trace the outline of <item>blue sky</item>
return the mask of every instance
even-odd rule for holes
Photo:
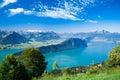
[[[98,30],[102,30],[104,29],[113,32],[120,32],[120,0],[0,0],[0,29],[3,30],[31,30],[29,29],[46,31],[65,32],[86,32]]]

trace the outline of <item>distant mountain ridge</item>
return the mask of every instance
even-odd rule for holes
[[[62,39],[60,38],[64,39],[75,38],[79,38],[84,39],[89,42],[94,41],[104,41],[108,42],[106,41],[111,42],[120,42],[120,33],[112,33],[108,31],[105,30],[92,32],[88,32],[72,33],[57,33],[50,31],[52,32],[42,32],[38,30],[36,31],[4,31],[0,30],[0,44],[6,45],[7,44],[14,44],[12,45],[22,43],[26,43],[30,41],[44,42],[45,41],[56,39]],[[15,34],[10,34],[13,33]]]
[[[34,39],[36,41],[45,41],[55,39],[59,39],[60,37],[57,33],[53,32],[26,32],[22,33],[19,33],[28,39],[31,39],[29,40]]]
[[[28,42],[32,40],[37,41],[45,41],[55,39],[59,39],[60,37],[57,33],[53,32],[35,32],[21,31],[0,31],[0,44],[5,44],[3,45],[10,44],[14,45],[15,44],[24,43]]]
[[[83,48],[87,47],[87,42],[86,41],[79,38],[72,38],[68,39],[63,42],[59,44],[53,45],[44,46],[36,48],[38,49],[42,52],[40,53],[48,53],[61,51],[71,49],[79,48]],[[23,51],[13,54],[15,55],[20,55],[22,52]]]
[[[68,39],[61,43],[56,45],[43,46],[38,48],[42,53],[46,53],[55,52],[66,50],[70,49],[79,48],[87,47],[87,42],[84,40],[77,38],[72,38]]]
[[[105,30],[101,30],[103,31],[88,32],[72,33],[66,33],[60,34],[58,35],[62,38],[79,38],[86,39],[88,41],[101,41],[99,40],[104,41],[110,41],[115,42],[120,41],[120,33],[115,32],[113,33],[110,32]]]
[[[10,44],[14,45],[15,44],[24,43],[28,41],[26,38],[15,32],[11,32],[13,33],[10,33],[6,35],[5,36],[3,39],[1,39],[0,43],[6,45],[6,44]]]

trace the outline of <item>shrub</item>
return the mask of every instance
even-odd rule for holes
[[[65,76],[69,75],[70,71],[68,68],[63,69],[61,71],[63,76]]]
[[[94,74],[95,73],[99,73],[101,71],[102,65],[100,64],[93,64],[95,65],[90,65],[86,73]]]
[[[120,65],[120,45],[116,46],[118,47],[113,48],[111,52],[109,53],[109,57],[106,64],[110,67],[114,67]]]
[[[13,55],[9,55],[8,57],[7,55],[1,63],[0,72],[0,80],[30,80],[29,76],[28,75],[24,65],[20,62],[18,58],[17,58]]]

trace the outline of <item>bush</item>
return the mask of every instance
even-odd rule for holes
[[[63,76],[65,76],[69,75],[70,71],[68,68],[63,69],[61,71]]]
[[[17,59],[19,58],[17,58],[13,55],[9,55],[8,57],[7,55],[1,63],[0,72],[0,80],[30,80],[29,76],[28,75],[24,65]]]
[[[102,65],[100,64],[93,64],[95,65],[90,65],[86,73],[90,74],[99,73],[101,71],[102,67]]]
[[[115,67],[119,65],[120,67],[120,45],[116,46],[118,47],[113,48],[111,52],[109,53],[109,57],[106,64],[110,67]]]

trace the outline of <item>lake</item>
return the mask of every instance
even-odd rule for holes
[[[0,60],[4,59],[2,58],[10,54],[12,54],[20,51],[24,49],[8,49],[6,50],[0,50]]]
[[[63,68],[73,67],[78,66],[87,66],[91,64],[92,63],[99,63],[106,59],[107,59],[108,55],[108,54],[111,50],[112,48],[116,46],[116,44],[115,43],[111,43],[97,42],[93,42],[92,44],[85,48],[80,48],[68,50],[63,51],[59,52],[50,53],[44,54],[46,58],[46,60],[48,63],[47,70],[52,70],[52,66],[55,60],[56,61],[57,61],[58,64],[60,69]],[[0,50],[0,59],[1,61],[3,57],[9,54],[10,54],[23,50],[21,49],[10,49],[8,50]]]
[[[92,44],[85,48],[81,48],[69,50],[61,51],[62,52],[57,52],[46,54],[45,53],[46,59],[47,63],[48,61],[48,66],[47,70],[52,70],[52,66],[54,62],[54,61],[58,61],[57,62],[59,66],[59,68],[66,68],[71,67],[80,66],[84,65],[82,66],[87,66],[94,62],[95,63],[99,63],[108,58],[108,54],[111,50],[111,49],[117,45],[118,44],[112,43],[108,43],[98,42],[100,43],[95,42],[93,43]]]

